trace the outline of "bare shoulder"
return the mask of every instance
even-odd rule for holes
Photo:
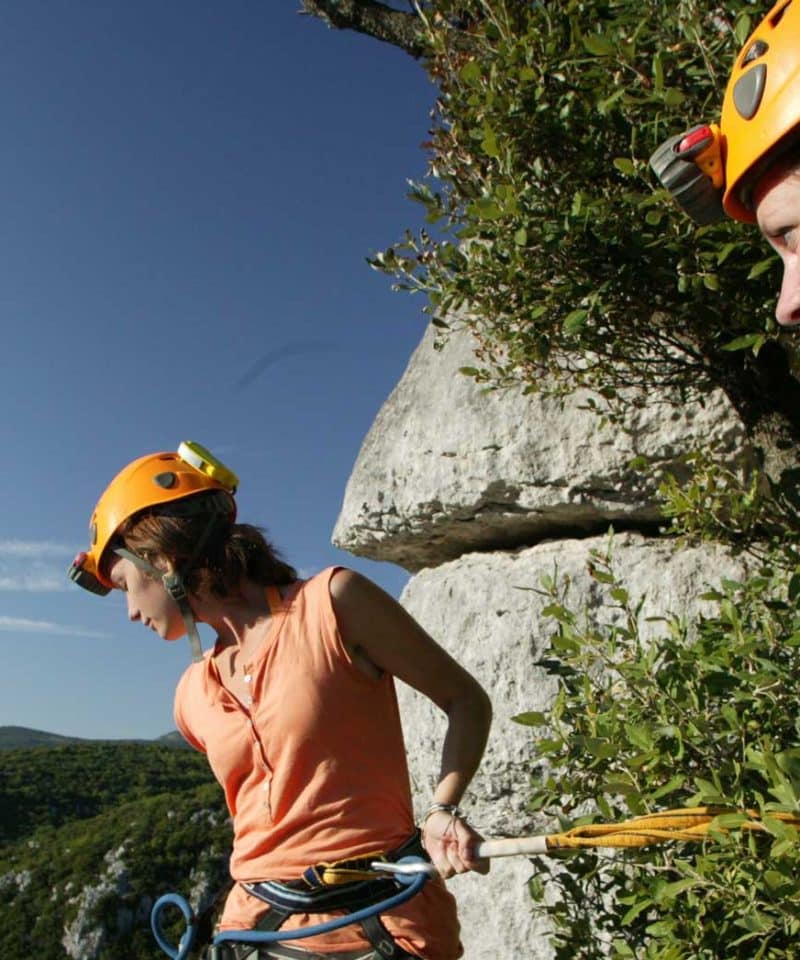
[[[395,600],[370,579],[348,568],[340,568],[334,571],[330,581],[330,593],[336,606],[341,605],[346,606],[353,603],[382,604],[389,606],[399,606]]]
[[[330,585],[332,602],[344,643],[349,650],[358,651],[380,670],[396,676],[445,708],[456,697],[482,697],[483,693],[472,677],[451,658],[398,602],[369,579],[349,570],[340,570],[333,575]]]

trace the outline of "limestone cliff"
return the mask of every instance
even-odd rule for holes
[[[431,331],[423,339],[365,439],[348,484],[333,541],[357,555],[394,562],[414,573],[400,601],[444,647],[476,676],[491,694],[496,715],[485,760],[464,802],[485,836],[518,835],[541,830],[525,810],[530,781],[538,769],[528,731],[511,720],[518,712],[547,709],[554,689],[536,662],[548,648],[550,628],[541,614],[545,601],[536,591],[543,574],[557,573],[569,579],[569,602],[597,617],[609,616],[586,566],[592,550],[606,545],[606,531],[613,524],[614,566],[632,597],[645,597],[644,614],[695,613],[704,584],[743,573],[743,564],[716,545],[685,549],[661,533],[655,493],[658,471],[681,472],[681,457],[703,442],[734,457],[742,450],[745,431],[721,392],[708,397],[703,405],[675,405],[665,396],[651,395],[643,406],[633,406],[624,425],[603,424],[586,406],[587,395],[578,391],[563,403],[539,396],[485,391],[457,370],[474,363],[467,334],[454,335],[441,352],[434,349]],[[495,861],[490,877],[465,876],[450,882],[459,901],[467,960],[552,957],[546,930],[533,913],[525,882],[537,866],[524,860]],[[420,808],[428,802],[437,771],[445,717],[414,691],[401,687],[400,695],[415,795]],[[655,477],[630,467],[636,457],[646,457],[655,466]]]

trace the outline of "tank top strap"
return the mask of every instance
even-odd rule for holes
[[[270,613],[273,617],[282,609],[283,601],[279,588],[273,584],[266,587],[266,596],[269,607]]]

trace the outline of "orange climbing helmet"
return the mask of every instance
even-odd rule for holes
[[[780,0],[757,27],[737,57],[724,99],[720,126],[725,144],[725,188],[722,205],[729,216],[747,222],[754,222],[755,217],[749,205],[747,190],[762,164],[800,123],[800,0]]]
[[[659,179],[691,217],[700,223],[709,223],[726,215],[743,222],[756,222],[748,195],[756,179],[796,139],[790,135],[800,131],[800,0],[778,0],[750,36],[737,56],[726,91],[719,125],[702,125],[668,140],[655,151],[650,162]]]
[[[69,577],[79,585],[97,594],[106,595],[113,586],[103,572],[104,555],[121,524],[142,510],[184,500],[197,494],[217,491],[224,495],[214,500],[208,509],[224,511],[235,518],[236,510],[234,496],[239,478],[206,449],[197,443],[187,441],[180,444],[178,452],[164,452],[144,456],[130,463],[118,473],[101,496],[91,516],[89,528],[89,551],[78,554],[69,569]]]

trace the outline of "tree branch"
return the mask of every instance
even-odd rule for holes
[[[334,29],[351,29],[403,49],[417,60],[430,50],[425,24],[416,14],[399,11],[375,0],[301,0],[303,12],[322,20]]]
[[[302,12],[320,19],[333,29],[350,29],[400,48],[416,59],[420,59],[431,53],[432,47],[429,28],[420,14],[400,11],[376,0],[301,0]],[[445,22],[442,18],[432,13],[437,32],[444,30],[447,35],[447,45],[449,49],[464,53],[475,52],[475,38],[468,28],[468,23]]]

